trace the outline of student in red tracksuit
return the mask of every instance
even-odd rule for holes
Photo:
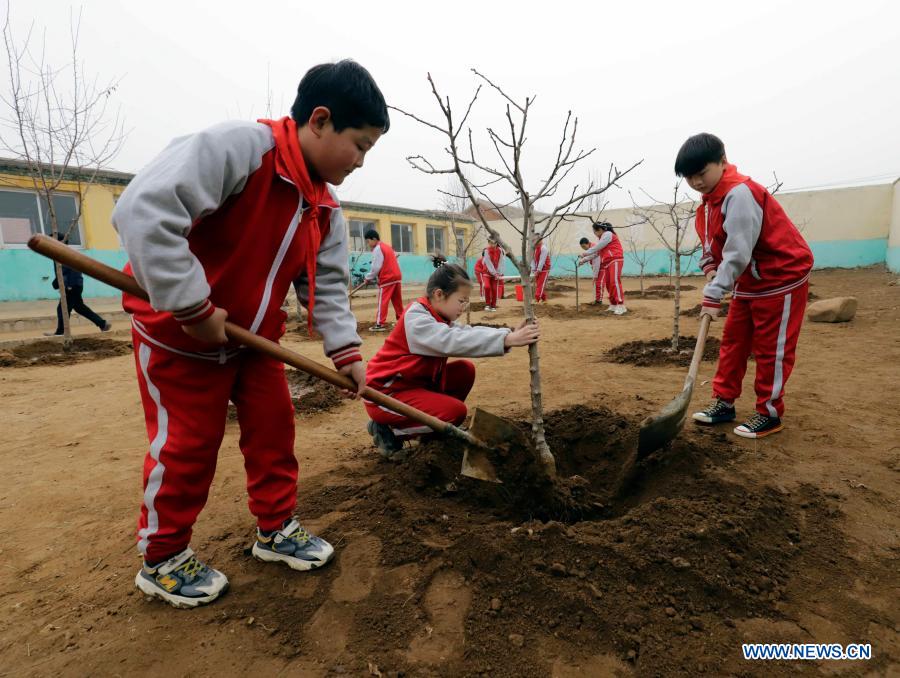
[[[738,435],[749,438],[760,438],[782,430],[784,388],[793,368],[797,344],[808,295],[808,279],[813,263],[811,250],[798,230],[775,199],[764,187],[738,172],[735,166],[728,163],[722,141],[712,134],[699,134],[688,139],[679,150],[675,165],[675,174],[685,177],[690,186],[702,194],[702,204],[697,213],[696,228],[704,250],[700,263],[708,281],[703,293],[702,315],[718,316],[723,295],[733,293],[723,332],[717,373],[713,381],[713,404],[692,416],[696,421],[709,424],[732,421],[736,418],[734,403],[740,394],[749,355],[754,354],[756,365],[756,414],[733,431]]]
[[[538,325],[524,323],[515,330],[456,325],[456,321],[468,305],[472,282],[463,268],[454,264],[445,264],[436,270],[428,280],[425,295],[410,304],[382,347],[369,362],[366,375],[368,386],[443,420],[459,426],[467,415],[465,400],[475,381],[475,365],[467,360],[448,361],[448,357],[476,357],[501,356],[512,347],[529,345],[538,341],[540,334]],[[430,429],[376,404],[366,401],[366,408],[371,420],[367,428],[384,456],[396,459],[404,440],[429,432]]]
[[[610,303],[608,310],[619,316],[628,312],[624,304],[624,296],[621,278],[624,261],[624,257],[622,245],[611,224],[604,221],[599,221],[594,223],[592,227],[595,234],[599,239],[597,243],[588,249],[580,256],[579,263],[590,261],[595,255],[599,255],[601,262],[601,269],[597,279],[599,286],[605,285],[609,295]],[[602,301],[602,291],[599,299]]]
[[[376,230],[368,230],[364,235],[366,244],[372,252],[371,269],[364,279],[368,285],[377,280],[378,288],[376,307],[376,320],[375,325],[371,327],[371,331],[377,332],[386,330],[385,324],[387,320],[389,302],[393,306],[396,318],[399,319],[403,311],[401,284],[401,271],[396,254],[392,247],[380,241],[380,236]]]
[[[488,247],[483,254],[485,285],[485,311],[493,312],[497,310],[499,298],[502,298],[503,264],[504,252],[495,240],[488,238]]]
[[[602,267],[602,257],[599,251],[593,250],[593,254],[587,255],[583,262],[580,258],[577,265],[588,262],[591,264],[593,278],[595,289],[595,298],[591,305],[601,305],[603,299],[604,271]],[[585,251],[592,250],[593,246],[587,237],[582,237],[579,242],[581,249]]]
[[[175,140],[132,180],[117,203],[112,218],[130,260],[126,268],[149,294],[149,303],[125,293],[122,305],[132,316],[135,363],[150,444],[143,466],[143,494],[137,536],[143,564],[134,581],[139,590],[178,607],[194,607],[213,601],[228,588],[227,576],[201,562],[189,546],[194,522],[206,503],[224,433],[229,400],[236,405],[249,502],[257,527],[251,551],[258,560],[284,563],[296,571],[321,567],[333,557],[333,546],[302,528],[296,517],[298,463],[294,451],[294,413],[282,363],[226,339],[225,319],[275,342],[285,331],[284,298],[293,285],[336,368],[363,388],[365,377],[355,319],[348,305],[347,227],[339,204],[327,184],[339,185],[357,167],[390,124],[385,100],[368,71],[350,60],[312,67],[301,80],[290,118],[226,123]]]
[[[546,302],[547,298],[545,289],[547,280],[551,267],[551,258],[549,254],[549,249],[544,244],[542,239],[538,239],[536,243],[533,260],[531,264],[531,273],[534,278],[534,288],[535,300],[539,302]]]
[[[481,299],[485,300],[485,286],[484,273],[485,275],[484,257],[486,253],[486,249],[483,250],[480,258],[476,262],[474,266],[474,273],[479,285],[479,294]]]

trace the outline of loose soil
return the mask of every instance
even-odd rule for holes
[[[61,341],[37,341],[16,346],[6,349],[0,349],[0,367],[29,367],[39,365],[63,365],[77,362],[98,360],[132,353],[132,344],[128,342],[90,337],[75,337],[70,347],[65,347]]]
[[[680,315],[687,317],[699,317],[702,310],[702,303],[697,304],[689,309],[681,311]],[[721,310],[723,318],[726,315],[730,306],[730,302],[723,302],[721,306]]]
[[[606,360],[622,364],[630,364],[641,367],[666,365],[689,366],[695,349],[697,338],[693,336],[679,336],[678,351],[673,351],[671,347],[671,338],[652,340],[639,340],[628,342],[611,348],[606,354]],[[702,360],[707,361],[717,361],[721,342],[716,337],[708,337],[704,349]]]
[[[322,381],[300,370],[287,368],[285,372],[296,416],[325,412],[334,409],[343,403],[344,399],[339,390],[332,385]],[[229,403],[228,416],[229,420],[237,421],[237,413],[233,404]]]
[[[672,292],[676,289],[674,284],[653,284],[645,287],[645,291],[668,291]],[[687,291],[696,290],[695,286],[688,284],[681,284],[680,288],[682,292]]]
[[[494,457],[505,481],[499,487],[457,477],[462,449],[445,439],[422,442],[401,465],[383,461],[370,444],[363,407],[351,400],[298,418],[296,448],[300,469],[297,511],[307,526],[336,546],[336,562],[309,574],[257,562],[248,554],[255,523],[247,508],[246,482],[237,426],[227,427],[209,500],[194,529],[192,546],[203,559],[228,574],[231,590],[217,603],[188,613],[146,599],[135,590],[134,526],[142,497],[139,477],[148,445],[131,356],[0,371],[0,447],[5,467],[0,479],[0,676],[168,675],[537,676],[890,676],[900,664],[900,510],[900,436],[892,403],[900,401],[900,288],[883,269],[813,272],[818,295],[855,294],[861,303],[850,324],[804,324],[788,391],[784,432],[757,442],[735,438],[727,426],[711,429],[689,424],[671,447],[651,454],[626,492],[612,492],[641,418],[659,410],[680,389],[684,366],[636,367],[600,359],[614,346],[668,334],[672,302],[638,298],[636,281],[625,279],[627,304],[642,314],[633,322],[598,323],[598,316],[542,320],[541,364],[549,443],[557,455],[561,481],[548,484],[526,453]],[[514,350],[502,358],[475,359],[478,376],[469,402],[527,427],[529,377],[526,350]],[[745,642],[872,643],[873,659],[863,662],[747,662],[739,649]],[[691,407],[705,403],[715,364],[703,362]],[[287,334],[285,345],[322,363],[321,345]],[[754,410],[752,367],[736,404],[741,418]],[[386,335],[363,333],[363,355],[370,359]],[[685,294],[685,308],[700,302],[699,290]],[[847,360],[847,345],[870,361]],[[561,306],[574,307],[574,294],[566,293]],[[711,326],[711,338],[720,336],[723,322]]]

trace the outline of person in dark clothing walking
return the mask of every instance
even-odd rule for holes
[[[82,273],[63,265],[62,269],[69,316],[73,310],[96,325],[103,332],[113,329],[111,323],[105,320],[84,303],[82,296],[84,284]],[[64,327],[62,306],[61,301],[57,307],[57,327],[55,332],[44,332],[45,336],[59,336],[64,334]],[[54,289],[60,289],[54,268],[52,285]]]

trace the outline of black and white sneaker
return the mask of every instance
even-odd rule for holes
[[[136,576],[135,583],[138,589],[148,596],[157,597],[177,608],[192,608],[212,602],[228,589],[228,579],[223,573],[208,566],[196,558],[190,547],[154,567],[145,563]]]
[[[335,550],[327,541],[310,533],[302,527],[296,519],[288,519],[280,530],[267,533],[257,529],[257,539],[252,548],[252,555],[259,560],[267,562],[282,562],[295,570],[306,571],[323,566],[332,559]]]
[[[367,431],[373,437],[373,441],[378,448],[381,455],[386,459],[396,461],[402,461],[403,457],[402,453],[403,445],[402,441],[397,438],[390,426],[379,424],[371,420],[367,424]]]
[[[733,421],[736,417],[735,409],[733,405],[728,405],[724,400],[717,398],[704,410],[693,413],[692,417],[695,421],[706,424],[718,424]]]
[[[739,436],[752,439],[762,438],[781,431],[784,427],[779,417],[772,417],[756,413],[746,422],[734,428],[734,433]]]
[[[384,325],[378,324],[370,326],[370,331],[373,332],[384,332],[388,330],[388,327]]]

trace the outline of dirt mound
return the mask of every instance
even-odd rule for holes
[[[667,291],[674,292],[675,288],[675,284],[657,284],[653,285],[650,285],[645,288],[645,291]],[[680,287],[681,291],[687,291],[694,290],[697,288],[695,286],[688,284],[681,284]]]
[[[545,290],[549,292],[570,292],[575,290],[575,286],[561,283],[553,281],[548,281],[545,286]]]
[[[481,322],[471,323],[471,327],[485,327],[503,329],[514,329],[508,325],[504,324],[486,323]]]
[[[5,350],[0,350],[0,367],[27,367],[37,365],[70,364],[76,362],[90,361],[130,354],[132,350],[132,344],[128,342],[90,337],[79,337],[74,339],[71,346],[67,348],[61,341],[42,340],[19,345]]]
[[[587,303],[580,303],[580,310],[576,311],[575,306],[567,306],[559,304],[540,304],[535,306],[535,313],[537,317],[546,317],[558,320],[566,320],[581,319],[591,317],[601,317],[613,319],[621,319],[636,316],[634,309],[629,309],[627,314],[621,315],[616,315],[608,311],[608,305],[598,305]]]
[[[331,410],[343,403],[344,399],[337,388],[299,370],[287,368],[285,373],[296,413],[313,413]]]
[[[343,403],[344,399],[339,390],[330,384],[319,380],[297,369],[286,368],[286,377],[296,415],[311,414],[332,410]],[[228,420],[237,421],[237,413],[234,404],[229,402]]]
[[[622,364],[631,364],[642,367],[666,365],[689,366],[691,361],[697,338],[693,336],[679,336],[678,351],[673,351],[671,347],[671,338],[652,340],[642,340],[627,342],[614,347],[605,354],[605,360]],[[714,337],[708,337],[706,342],[702,360],[708,361],[716,361],[719,355],[720,341]]]
[[[383,675],[443,675],[548,676],[558,655],[596,657],[599,675],[632,668],[645,675],[724,674],[742,635],[736,624],[757,617],[779,617],[779,603],[797,586],[810,563],[837,562],[844,548],[832,517],[838,513],[816,490],[804,488],[800,497],[757,484],[730,470],[728,481],[716,469],[736,455],[722,435],[700,431],[648,460],[643,476],[628,495],[581,515],[563,515],[565,521],[539,521],[546,493],[542,487],[509,483],[496,487],[456,477],[461,449],[451,443],[433,441],[419,446],[402,466],[373,461],[377,455],[366,449],[371,466],[350,472],[342,486],[329,485],[303,494],[306,515],[336,516],[329,529],[349,539],[339,550],[338,566],[320,574],[332,578],[330,593],[296,598],[286,606],[283,595],[255,594],[252,608],[240,610],[276,630],[258,637],[279,653],[301,658],[307,650],[294,642],[295,630],[309,625],[334,652],[336,667],[351,650],[357,672]],[[578,407],[547,415],[548,431],[562,475],[575,474],[566,483],[600,495],[623,451],[636,437],[636,423],[603,409]],[[231,606],[247,604],[236,591],[227,600]]]
[[[473,312],[480,312],[484,311],[485,307],[485,302],[480,301],[478,302],[470,302],[469,306],[469,310]]]
[[[691,308],[686,310],[681,311],[680,315],[687,317],[699,317],[702,309],[702,304],[697,304]],[[724,302],[721,306],[722,317],[727,314],[730,304],[729,302]]]

